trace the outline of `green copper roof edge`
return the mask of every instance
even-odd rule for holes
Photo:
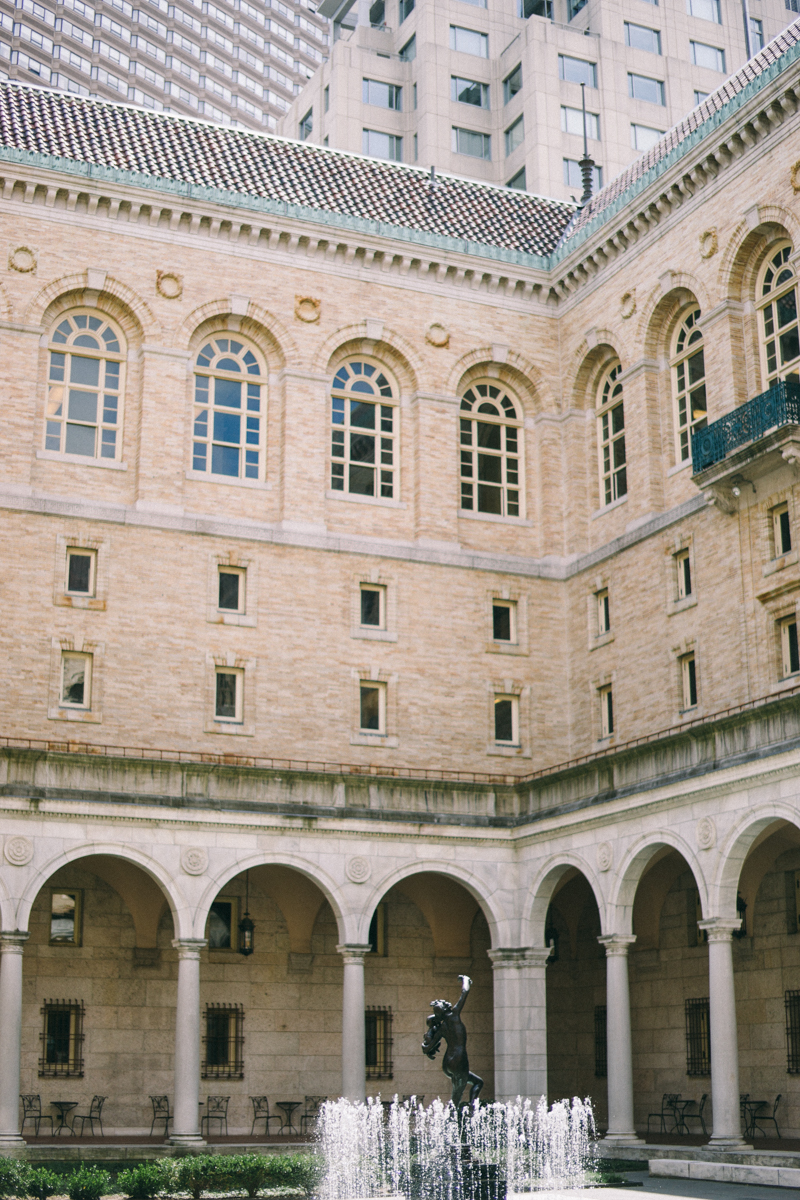
[[[73,175],[155,191],[165,192],[197,201],[205,201],[231,208],[253,210],[367,234],[389,237],[395,240],[437,249],[464,253],[498,262],[544,270],[548,269],[549,259],[545,256],[409,228],[371,219],[335,213],[302,205],[168,179],[101,165],[81,162],[59,156],[0,145],[0,161],[28,164]]]
[[[752,97],[791,66],[800,55],[800,41],[781,53],[781,57],[762,71],[696,129],[684,139],[595,217],[590,220],[574,237],[568,236],[549,256],[548,265],[551,270],[572,253],[599,229],[614,218],[616,214],[688,153],[711,132],[725,122]]]

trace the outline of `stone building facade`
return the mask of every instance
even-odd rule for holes
[[[444,1076],[418,1049],[428,1003],[471,974],[471,1058],[489,1096],[590,1093],[611,1142],[630,1143],[669,1090],[700,1101],[716,1146],[741,1143],[739,1093],[780,1103],[781,1132],[800,1130],[798,714],[797,322],[799,30],[794,25],[686,124],[579,212],[562,203],[311,147],[10,84],[0,87],[4,242],[0,326],[5,362],[2,500],[3,695],[0,1019],[0,1135],[11,1147],[19,1137],[21,1091],[49,1100],[106,1095],[109,1131],[147,1130],[150,1094],[169,1094],[178,1144],[199,1141],[198,1099],[230,1095],[230,1130],[250,1130],[250,1096],[443,1094]],[[254,923],[254,953],[236,953],[245,912]]]

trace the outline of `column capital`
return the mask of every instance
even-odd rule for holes
[[[719,917],[712,917],[697,922],[698,928],[707,932],[708,942],[730,942],[734,932],[741,928],[741,918]]]
[[[336,946],[336,950],[341,954],[345,964],[352,963],[358,963],[363,964],[365,955],[371,952],[372,948],[371,944],[340,944]]]
[[[607,935],[602,935],[597,938],[598,942],[604,946],[607,956],[627,956],[631,946],[636,940],[636,935],[611,934]]]
[[[489,950],[488,955],[492,963],[493,970],[525,969],[531,967],[545,967],[552,952],[552,948],[521,947],[519,948],[498,948]]]
[[[178,952],[179,959],[195,959],[199,960],[200,953],[207,946],[207,939],[187,939],[176,938],[172,940],[172,945]]]
[[[25,944],[29,938],[29,932],[25,931],[13,930],[15,931],[0,931],[0,953],[22,954]]]

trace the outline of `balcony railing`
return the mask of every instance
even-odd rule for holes
[[[692,435],[692,449],[693,471],[695,475],[722,460],[733,450],[762,438],[769,431],[790,424],[800,424],[800,383],[792,381],[780,381],[771,388]]]

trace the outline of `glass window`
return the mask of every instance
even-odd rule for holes
[[[502,387],[490,382],[481,382],[471,386],[461,399],[460,434],[461,468],[461,510],[513,517],[524,515],[522,493],[523,468],[522,451],[522,423],[518,405]]]
[[[582,189],[583,185],[582,175],[579,161],[565,158],[563,160],[563,180],[565,185],[572,188]],[[602,167],[595,166],[592,173],[593,183],[593,191],[598,191],[602,186]]]
[[[234,612],[245,612],[245,570],[240,568],[224,568],[220,567],[218,577],[218,607],[221,611]]]
[[[682,697],[682,710],[685,711],[696,706],[698,701],[696,663],[694,652],[680,657]]]
[[[362,129],[362,153],[368,156],[393,161],[402,162],[402,137],[370,129]]]
[[[703,43],[691,41],[690,46],[692,62],[696,65],[723,73],[725,72],[725,56],[723,50]]]
[[[779,622],[779,628],[781,645],[782,667],[782,678],[797,674],[800,670],[800,649],[798,645],[797,622],[796,615],[793,614]]]
[[[205,1079],[244,1079],[243,1046],[243,1022],[244,1012],[241,1005],[207,1005],[205,1015],[205,1054],[201,1068],[201,1076]],[[213,1117],[214,1109],[221,1113],[227,1111],[227,1097],[209,1097],[207,1113]]]
[[[385,734],[386,685],[382,683],[362,680],[360,684],[359,696],[360,712],[360,729],[364,732]]]
[[[526,170],[524,167],[519,171],[508,181],[506,186],[511,189],[526,191]]]
[[[488,35],[484,33],[457,26],[450,25],[450,46],[451,50],[484,58],[488,58]]]
[[[533,15],[540,16],[548,20],[552,20],[552,0],[518,0],[518,16],[526,20]]]
[[[597,617],[597,635],[601,636],[611,631],[610,618],[610,597],[608,588],[603,588],[595,594]]]
[[[613,694],[611,686],[607,686],[599,689],[600,713],[600,724],[601,728],[600,735],[602,739],[611,737],[614,732],[614,713]]]
[[[208,949],[227,950],[236,949],[236,934],[238,922],[238,902],[236,898],[230,899],[219,898],[212,903],[209,914],[207,928]]]
[[[672,360],[674,391],[676,409],[677,453],[678,461],[687,461],[691,454],[691,434],[707,426],[707,406],[703,338],[702,332],[697,326],[701,313],[699,308],[694,308],[681,320],[676,333]]]
[[[561,131],[583,137],[583,113],[581,109],[561,105]],[[600,141],[599,120],[599,115],[594,113],[586,112],[586,129],[587,139]]]
[[[60,890],[54,889],[51,893],[50,933],[49,940],[50,944],[63,944],[79,946],[81,942],[81,926],[82,892],[74,890]]]
[[[40,1035],[43,1051],[39,1061],[38,1077],[83,1077],[84,1065],[82,1054],[84,1006],[82,1002],[56,1001],[45,1001],[42,1009],[43,1029]]]
[[[453,153],[489,160],[491,159],[491,140],[490,135],[457,127],[452,127],[452,149]]]
[[[487,8],[487,0],[463,0],[463,2],[471,4],[477,7]]]
[[[497,599],[493,601],[492,612],[493,640],[512,644],[517,642],[516,625],[517,606],[515,601],[505,601]]]
[[[402,24],[414,9],[415,5],[415,0],[399,0],[399,24]]]
[[[396,414],[391,383],[378,365],[356,360],[344,364],[337,372],[333,382],[332,395],[331,490],[355,495],[396,499],[395,473],[397,469]]]
[[[243,672],[239,669],[217,668],[215,682],[215,717],[217,721],[228,721],[234,723],[241,723],[243,707]]]
[[[790,552],[792,547],[791,530],[788,503],[782,503],[771,510],[773,538],[773,558],[778,558]]]
[[[625,42],[627,46],[655,54],[661,55],[661,38],[658,30],[625,21]]]
[[[565,81],[585,84],[589,87],[597,88],[597,68],[595,63],[564,55],[559,55],[559,78]]]
[[[720,0],[687,0],[687,11],[689,15],[706,20],[721,24],[721,17]]]
[[[328,113],[329,109],[330,91],[329,86],[325,86],[323,94],[324,106],[324,112]]]
[[[505,132],[505,151],[506,157],[513,153],[523,142],[524,138],[524,125],[523,118],[521,115]]]
[[[196,358],[194,380],[193,470],[217,476],[258,480],[261,476],[260,463],[263,441],[265,417],[264,373],[257,357],[244,341],[237,338],[215,336],[203,345]]]
[[[385,587],[362,584],[360,591],[360,622],[363,627],[379,629],[385,628]]]
[[[453,76],[451,80],[451,100],[457,102],[471,105],[488,110],[490,106],[489,97],[489,85],[484,83]]]
[[[514,69],[503,81],[503,90],[504,104],[508,104],[513,97],[522,89],[522,69],[520,63]]]
[[[306,140],[311,136],[313,129],[313,109],[310,109],[301,119],[299,123],[299,131],[298,135],[300,140]]]
[[[399,58],[403,61],[410,62],[416,58],[416,40],[415,35],[400,49]]]
[[[685,549],[674,555],[676,591],[678,600],[690,598],[693,594],[693,584],[691,562],[691,554],[689,549]]]
[[[635,99],[663,106],[665,105],[665,94],[663,82],[636,74],[629,73],[628,77],[629,83],[629,95]]]
[[[118,459],[120,450],[120,431],[124,365],[124,350],[121,337],[105,318],[89,312],[77,312],[63,319],[51,335],[44,449],[91,458]]]
[[[585,7],[589,0],[568,0],[568,21],[571,21]]]
[[[784,243],[770,252],[761,274],[757,297],[759,305],[759,328],[763,366],[768,388],[781,379],[797,381],[800,377],[800,339],[798,328],[797,279],[789,260],[792,250],[790,243]]]
[[[367,1079],[393,1079],[392,1042],[392,1008],[380,1008],[368,1006],[365,1012],[365,1058]]]
[[[402,93],[402,87],[393,84],[364,78],[362,82],[362,99],[363,103],[397,111],[402,111],[401,97]]]
[[[66,593],[75,595],[94,596],[95,590],[96,552],[92,550],[67,549],[67,564]]]
[[[654,128],[636,124],[631,124],[631,140],[633,148],[640,152],[645,152],[653,147],[663,135],[663,131]]]
[[[763,24],[760,19],[750,18],[749,23],[749,29],[750,51],[751,55],[758,53],[764,46]]]
[[[494,697],[494,741],[499,744],[517,745],[519,740],[518,728],[519,724],[519,715],[518,711],[519,703],[518,697],[504,694],[499,694]]]
[[[694,90],[694,102],[695,106],[699,105],[705,101],[710,93],[704,91],[698,90]]]
[[[61,663],[61,682],[60,703],[61,707],[89,710],[91,706],[92,655],[72,652],[63,652]]]
[[[618,362],[603,375],[598,402],[598,433],[602,503],[607,505],[627,494],[627,476],[623,387],[618,377],[621,373],[621,366]]]

